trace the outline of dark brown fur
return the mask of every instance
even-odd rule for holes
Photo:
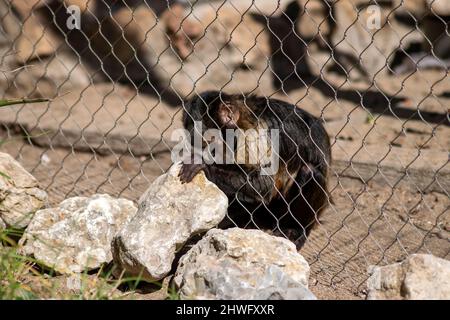
[[[245,95],[229,95],[217,92],[205,92],[185,105],[183,124],[186,129],[193,133],[193,121],[201,121],[205,130],[210,128],[223,129],[238,128],[244,130],[265,127],[269,129],[280,129],[279,152],[280,162],[278,172],[272,176],[261,175],[260,165],[220,164],[183,164],[179,177],[184,182],[189,182],[200,170],[204,171],[208,179],[215,183],[229,198],[228,225],[233,226],[267,228],[272,229],[276,234],[289,235],[300,247],[330,201],[327,188],[328,170],[331,163],[331,152],[329,138],[320,120],[293,105],[279,100]]]

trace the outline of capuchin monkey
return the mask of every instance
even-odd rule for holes
[[[229,197],[228,219],[222,223],[221,227],[235,226],[244,227],[270,228],[274,234],[286,236],[296,243],[297,247],[301,247],[326,206],[330,201],[327,187],[328,169],[331,164],[331,151],[329,138],[320,120],[296,106],[283,101],[250,95],[230,95],[216,91],[207,91],[195,97],[185,105],[183,120],[184,127],[191,135],[195,134],[195,123],[201,123],[203,133],[209,129],[216,129],[225,134],[227,130],[235,130],[240,133],[252,129],[256,130],[265,129],[278,133],[276,142],[271,134],[270,146],[277,142],[277,150],[272,149],[267,152],[277,156],[277,171],[267,175],[260,162],[253,163],[233,161],[235,163],[211,163],[187,161],[183,162],[179,175],[183,183],[189,183],[197,173],[202,170],[208,179],[216,184]],[[232,146],[226,145],[236,153],[238,146],[246,146],[240,140],[242,135],[238,135]],[[242,158],[248,160],[252,149],[247,156]]]

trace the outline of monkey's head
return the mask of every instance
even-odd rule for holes
[[[191,123],[194,121],[201,121],[206,128],[229,129],[238,129],[238,122],[241,116],[241,112],[238,105],[230,95],[217,91],[207,91],[194,97],[186,104],[183,119],[184,128],[189,128]]]

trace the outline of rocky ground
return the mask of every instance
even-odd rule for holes
[[[331,182],[334,203],[325,212],[320,225],[312,234],[306,245],[300,252],[311,266],[310,289],[318,298],[325,299],[347,298],[356,299],[364,298],[366,293],[367,268],[372,264],[384,264],[398,261],[412,253],[420,252],[429,253],[448,259],[450,252],[450,222],[448,212],[448,199],[446,195],[438,192],[419,192],[413,185],[390,188],[385,185],[373,182],[363,183],[356,179],[341,177]],[[18,136],[14,136],[2,145],[0,151],[7,152],[18,157],[19,161],[36,177],[49,194],[49,201],[52,206],[71,196],[89,196],[94,193],[107,193],[113,196],[126,198],[136,201],[154,179],[171,165],[169,153],[160,153],[148,158],[134,158],[130,156],[98,155],[82,152],[67,153],[65,149],[48,150],[27,144]],[[36,159],[42,159],[37,164]]]
[[[260,14],[262,25],[254,15],[242,14],[251,1],[230,1],[220,9],[200,1],[186,20],[194,24],[184,26],[186,31],[201,22],[208,26],[202,35],[194,35],[194,49],[182,38],[168,37],[172,22],[166,15],[157,21],[151,9],[140,7],[135,12],[137,19],[130,21],[128,10],[115,10],[113,18],[119,27],[110,29],[116,55],[107,54],[113,49],[103,39],[93,38],[89,45],[93,52],[79,51],[77,40],[54,33],[53,19],[45,20],[36,13],[29,21],[19,21],[7,1],[0,1],[0,11],[4,17],[0,37],[0,93],[3,98],[34,97],[51,98],[48,102],[30,105],[24,104],[0,109],[0,151],[12,154],[35,178],[28,187],[28,194],[35,195],[37,181],[47,194],[32,198],[41,204],[48,195],[49,214],[41,223],[52,223],[47,218],[78,202],[88,218],[96,213],[86,209],[90,201],[84,199],[65,203],[61,201],[76,196],[89,197],[99,192],[137,202],[147,187],[170,167],[171,132],[181,125],[182,101],[196,92],[212,89],[238,93],[248,91],[289,101],[323,119],[332,143],[334,161],[330,186],[333,202],[323,215],[323,219],[300,252],[310,266],[309,288],[320,299],[361,299],[367,296],[366,282],[370,264],[383,265],[399,261],[417,252],[428,253],[448,260],[450,252],[450,217],[448,212],[450,127],[448,121],[450,90],[448,71],[442,67],[390,73],[388,67],[398,46],[405,50],[410,41],[429,43],[423,38],[435,29],[427,25],[401,27],[392,13],[390,23],[379,30],[367,33],[354,20],[354,10],[347,11],[350,1],[339,1],[337,31],[333,33],[331,46],[357,56],[369,77],[362,76],[355,69],[347,75],[339,75],[330,70],[338,56],[319,49],[318,28],[325,37],[330,31],[324,20],[319,1],[298,1],[303,6],[309,6],[307,15],[298,16],[297,25],[307,45],[298,36],[288,32],[293,25],[272,1],[261,0],[249,12]],[[89,289],[84,297],[109,297],[117,293],[115,286],[103,288],[104,281],[93,272],[85,279],[57,278],[67,288],[58,293],[62,296],[77,294],[81,282]],[[35,269],[31,261],[19,261],[16,268],[0,268],[0,275],[3,270],[24,271],[21,281],[44,297],[52,297],[52,285],[46,278],[48,270]],[[434,43],[435,53],[445,59],[449,53],[437,50],[448,42],[448,32]],[[418,2],[405,2],[407,13],[422,16],[425,6],[413,6]],[[109,261],[109,251],[97,246],[99,261]],[[141,83],[148,73],[142,70],[143,63],[157,88]],[[449,9],[441,2],[434,14],[446,15]],[[168,246],[167,253],[184,241],[183,237]],[[28,16],[31,9],[19,5],[16,9]],[[38,223],[24,237],[29,240],[39,227]],[[118,237],[117,244],[123,245],[132,240]],[[29,278],[29,270],[46,276]],[[146,292],[156,291],[156,287],[139,288]],[[153,297],[172,297],[169,291]],[[406,59],[401,66],[405,68],[414,61]],[[291,61],[296,61],[300,70],[293,70]],[[66,219],[62,226],[74,224],[74,220]],[[127,218],[121,218],[112,222],[121,225]],[[285,40],[284,46],[277,42],[277,37]],[[339,39],[345,30],[347,41]],[[292,282],[288,279],[283,282],[288,288]],[[264,27],[270,17],[270,30]],[[7,265],[18,261],[7,258]],[[11,277],[11,273],[4,272],[3,278]],[[39,246],[29,246],[30,253]],[[108,18],[104,27],[111,28]],[[100,219],[99,225],[109,225],[104,221]],[[135,55],[139,49],[146,54]],[[299,72],[301,79],[292,75]],[[49,47],[47,41],[57,44]]]
[[[274,236],[259,230],[248,230],[239,228],[221,229],[215,228],[227,214],[228,200],[225,194],[200,172],[190,183],[182,183],[178,176],[181,165],[174,165],[164,174],[155,179],[139,199],[137,209],[132,201],[103,194],[96,194],[89,197],[69,197],[56,206],[51,207],[43,196],[47,196],[45,191],[36,186],[36,180],[16,161],[7,153],[0,153],[0,219],[2,223],[0,233],[0,263],[6,267],[2,269],[0,298],[45,298],[45,293],[39,293],[39,278],[42,283],[41,288],[46,290],[57,289],[51,297],[66,297],[101,298],[134,298],[146,283],[159,284],[162,288],[157,291],[152,289],[145,299],[156,298],[157,292],[162,292],[160,298],[169,298],[169,291],[163,285],[172,279],[176,297],[183,299],[317,299],[308,289],[310,267],[305,259],[298,253],[295,244],[284,238]]]

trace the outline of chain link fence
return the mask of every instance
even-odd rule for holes
[[[1,137],[9,140],[0,148],[16,157],[39,181],[48,192],[53,205],[70,196],[104,193],[136,200],[154,179],[171,165],[172,132],[182,126],[181,117],[187,100],[208,90],[239,94],[248,93],[289,102],[322,119],[330,138],[333,162],[330,168],[329,190],[332,200],[301,251],[312,267],[312,286],[318,296],[327,298],[363,296],[370,265],[382,265],[400,260],[413,253],[422,252],[449,259],[450,217],[448,213],[450,176],[448,151],[450,144],[449,114],[450,88],[448,69],[450,62],[450,6],[447,1],[367,0],[307,0],[281,1],[257,0],[232,1],[60,0],[0,0],[0,67],[0,91],[2,98],[46,98],[47,103],[16,105],[0,110]]]

